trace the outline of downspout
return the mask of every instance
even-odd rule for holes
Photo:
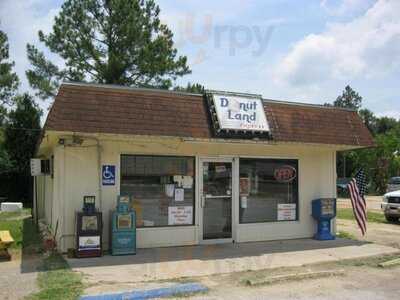
[[[63,149],[63,179],[62,198],[62,206],[63,210],[62,221],[62,228],[61,230],[63,231],[65,227],[65,219],[64,215],[65,211],[65,201],[66,201],[65,197],[65,193],[66,175],[66,147],[64,144]],[[63,241],[64,235],[61,235],[60,238],[60,245],[62,241],[63,248],[64,248],[64,239]],[[58,218],[57,221],[55,222],[58,222]],[[61,204],[60,205],[61,207]]]
[[[333,151],[332,157],[333,165],[333,172],[332,193],[333,197],[336,198],[336,202],[337,200],[337,151]],[[333,218],[332,221],[331,227],[334,235],[336,235],[337,231],[337,218]]]
[[[33,198],[34,196],[33,203],[33,215],[34,223],[37,227],[38,225],[38,216],[37,199],[37,180],[36,176],[33,176]]]
[[[96,137],[97,147],[98,168],[98,172],[99,180],[98,185],[99,205],[100,211],[102,211],[102,175],[101,156],[101,152],[100,143],[98,139]]]

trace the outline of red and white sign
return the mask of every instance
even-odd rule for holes
[[[297,172],[295,168],[289,165],[284,165],[274,170],[274,177],[278,182],[285,183],[289,183],[293,181],[296,178]]]
[[[296,220],[296,204],[278,204],[278,213],[277,217],[278,221],[292,221]]]

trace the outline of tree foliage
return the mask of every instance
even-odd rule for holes
[[[368,109],[360,109],[359,111],[359,115],[363,121],[363,122],[368,129],[373,135],[375,133],[376,129],[377,118],[375,116],[373,112]]]
[[[13,172],[21,174],[29,174],[30,166],[30,158],[34,157],[37,142],[40,135],[40,120],[41,112],[33,100],[33,98],[27,94],[25,94],[16,97],[16,107],[9,113],[4,132],[4,149],[7,153],[11,162]]]
[[[6,34],[0,30],[0,105],[11,104],[12,98],[15,94],[19,86],[19,82],[17,74],[13,72],[14,62],[9,59],[9,49],[8,38]],[[4,110],[2,114],[4,116]]]
[[[131,86],[147,86],[169,88],[177,77],[190,73],[185,56],[178,56],[177,51],[174,47],[173,34],[166,25],[162,24],[159,18],[160,10],[153,0],[67,0],[63,4],[59,15],[55,17],[55,21],[52,32],[46,35],[39,30],[39,38],[50,51],[58,55],[63,59],[65,67],[61,68],[46,58],[44,53],[28,43],[27,48],[28,57],[32,67],[26,74],[31,85],[41,98],[47,98],[55,95],[55,91],[62,80],[77,81],[84,81]]]
[[[12,169],[12,163],[4,144],[4,133],[2,129],[0,129],[0,175],[7,172]]]
[[[367,109],[361,109],[362,105],[362,97],[348,85],[342,95],[337,98],[333,105],[357,110],[362,120],[373,136],[377,147],[373,148],[342,152],[338,153],[337,166],[339,176],[346,177],[352,176],[358,169],[363,168],[366,172],[370,182],[371,192],[375,192],[381,194],[385,193],[387,182],[390,177],[400,175],[400,121],[393,118],[375,116],[373,112]]]
[[[196,93],[203,94],[205,91],[205,87],[202,85],[198,83],[194,84],[192,84],[189,82],[186,87],[182,87],[178,86],[174,88],[175,91],[179,91],[191,93]]]
[[[358,111],[361,107],[362,103],[362,97],[356,92],[348,85],[347,85],[342,93],[342,95],[338,96],[337,99],[333,102],[333,106],[338,107],[354,109]]]
[[[14,101],[14,97],[17,91],[19,84],[19,80],[17,75],[13,70],[14,62],[10,60],[9,55],[9,47],[8,38],[6,34],[0,30],[0,174],[6,172],[12,168],[12,163],[9,156],[4,144],[4,132],[3,127],[6,121],[7,113],[7,106],[12,105]]]
[[[376,147],[373,148],[354,151],[349,152],[349,159],[354,169],[361,167],[364,167],[370,181],[372,190],[370,191],[380,194],[386,193],[387,182],[390,177],[400,175],[400,156],[398,155],[400,148],[400,130],[391,130],[383,134],[379,134],[375,136]]]

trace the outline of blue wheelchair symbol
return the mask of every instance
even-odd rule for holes
[[[115,185],[115,166],[111,165],[103,165],[102,170],[102,184],[107,186],[114,185]]]

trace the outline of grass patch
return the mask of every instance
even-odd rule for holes
[[[22,219],[20,218],[24,219],[26,217],[30,217],[31,215],[31,209],[29,208],[24,208],[26,209],[22,209],[22,211],[10,212],[6,212],[0,211],[0,220],[5,220]]]
[[[400,254],[395,254],[391,255],[384,255],[372,257],[362,258],[358,259],[344,260],[337,262],[338,265],[344,266],[363,267],[363,266],[370,267],[379,268],[380,263],[400,258]]]
[[[197,296],[197,297],[201,296],[205,296],[209,293],[208,289],[207,291],[203,291],[187,293],[178,293],[164,298],[167,299],[172,299],[187,298]]]
[[[339,238],[341,238],[353,240],[357,240],[357,238],[352,234],[348,232],[344,231],[338,231],[336,235]]]
[[[57,299],[63,299],[67,300],[77,299],[82,294],[83,290],[82,275],[76,272],[73,272],[63,257],[58,253],[53,253],[43,259],[42,271],[38,276],[38,284],[41,291],[31,295],[26,299],[34,300]]]
[[[383,223],[387,223],[383,213],[371,211],[367,211],[367,216],[368,222]],[[337,209],[337,218],[340,219],[351,220],[355,220],[353,212],[354,211],[350,208],[340,208],[342,209]]]
[[[36,232],[35,228],[32,223],[32,221],[30,225],[25,223],[29,223],[31,215],[31,209],[25,209],[20,212],[0,212],[0,230],[9,230],[11,235],[15,242],[11,246],[12,249],[22,249],[24,243],[28,245],[33,243],[37,238],[38,234]],[[26,232],[27,230],[31,231],[28,235]]]
[[[60,299],[76,299],[82,294],[83,290],[82,275],[72,271],[67,263],[59,253],[53,253],[46,256],[42,251],[42,247],[41,238],[36,226],[35,226],[31,217],[31,209],[25,209],[20,212],[0,212],[0,230],[9,230],[16,243],[11,246],[17,251],[22,250],[22,255],[29,254],[43,255],[40,270],[37,281],[40,291],[29,296],[26,298],[31,300]]]

